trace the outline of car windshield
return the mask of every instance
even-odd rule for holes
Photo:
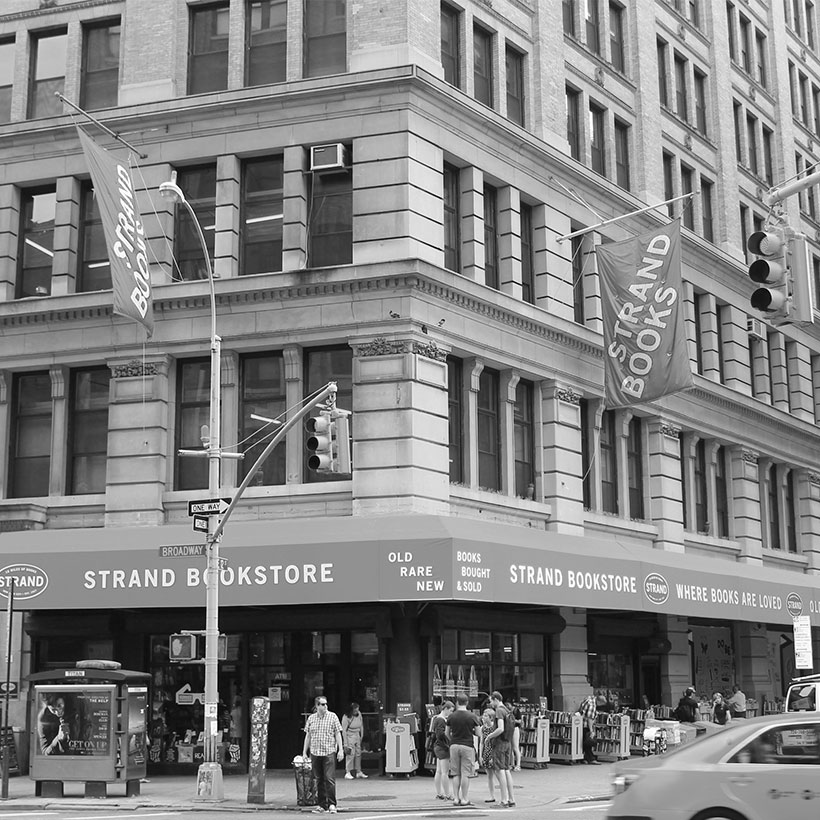
[[[790,688],[788,698],[787,711],[815,711],[816,707],[816,684],[811,683],[800,686],[796,685]]]

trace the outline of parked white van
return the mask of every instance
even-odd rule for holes
[[[816,712],[820,703],[820,698],[817,693],[820,686],[820,673],[792,679],[787,693],[786,712]]]

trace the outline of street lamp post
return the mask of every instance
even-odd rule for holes
[[[208,534],[206,540],[207,565],[206,570],[206,616],[204,670],[205,674],[204,697],[204,758],[198,774],[197,793],[201,799],[221,800],[224,796],[221,765],[218,760],[218,667],[219,549],[221,530],[218,534],[219,516],[209,516]],[[193,208],[176,182],[176,172],[172,172],[172,179],[159,185],[160,194],[171,202],[181,204],[186,207],[197,232],[203,251],[209,281],[211,319],[210,354],[209,429],[203,432],[203,444],[207,445],[209,499],[219,498],[221,482],[220,406],[221,402],[221,339],[216,332],[216,308],[214,280],[210,257],[201,226]]]

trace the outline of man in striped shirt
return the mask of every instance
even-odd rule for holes
[[[336,800],[335,777],[336,760],[343,761],[344,755],[341,725],[336,714],[328,710],[328,703],[325,696],[315,697],[316,711],[308,716],[305,728],[305,739],[303,749],[303,758],[310,754],[313,774],[316,779],[319,805],[313,813],[337,812]]]

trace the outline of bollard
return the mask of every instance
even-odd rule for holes
[[[197,785],[197,799],[205,801],[219,801],[224,800],[224,788],[221,765],[218,763],[209,762],[201,764],[198,770]]]

